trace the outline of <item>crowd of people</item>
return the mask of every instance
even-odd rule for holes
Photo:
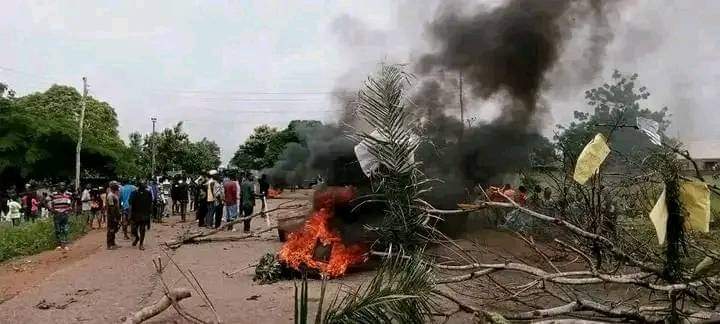
[[[96,186],[86,185],[80,192],[73,193],[63,182],[50,189],[27,185],[24,193],[4,192],[0,194],[0,221],[5,220],[13,226],[20,226],[24,222],[31,223],[39,219],[52,217],[58,250],[69,250],[68,242],[69,220],[71,216],[80,217],[87,227],[100,229],[105,227],[107,232],[106,245],[109,250],[118,248],[116,234],[122,230],[123,239],[132,241],[131,245],[141,250],[145,249],[145,237],[153,222],[159,223],[174,215],[180,216],[179,222],[186,222],[188,211],[195,214],[198,227],[219,228],[223,222],[232,222],[240,217],[253,215],[257,199],[265,210],[267,193],[270,187],[266,176],[262,175],[256,182],[251,172],[230,172],[222,173],[212,170],[192,180],[186,176],[140,180],[109,181],[106,186]],[[251,218],[243,220],[243,231],[249,233]],[[237,231],[231,224],[226,227],[231,231]]]

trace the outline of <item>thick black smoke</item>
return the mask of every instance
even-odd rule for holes
[[[523,128],[535,128],[537,120],[533,118],[538,110],[538,100],[549,70],[556,64],[565,44],[575,27],[592,17],[587,23],[594,26],[592,36],[587,42],[594,56],[590,57],[589,66],[596,66],[604,54],[604,48],[610,38],[603,12],[606,7],[597,0],[590,1],[552,0],[512,0],[492,10],[480,10],[470,15],[447,9],[429,26],[429,33],[437,51],[422,57],[418,63],[418,71],[422,74],[440,71],[453,71],[463,74],[465,82],[475,97],[487,99],[496,94],[507,94],[505,103],[497,122]]]
[[[473,11],[446,8],[428,26],[428,34],[434,50],[411,64],[418,72],[420,83],[413,97],[411,108],[424,120],[423,135],[431,141],[421,147],[416,154],[428,176],[442,180],[433,192],[439,194],[430,201],[441,207],[451,207],[466,196],[466,188],[498,180],[500,175],[514,172],[529,165],[532,147],[548,141],[540,135],[539,127],[545,110],[541,94],[544,89],[556,85],[548,77],[549,72],[555,67],[568,41],[574,36],[573,32],[579,28],[589,28],[585,42],[587,65],[580,73],[590,75],[599,72],[606,45],[613,38],[604,15],[609,6],[598,0],[512,0],[491,9],[483,8]],[[346,184],[367,181],[361,173],[352,149],[353,144],[344,136],[347,128],[332,126],[324,126],[308,137],[307,145],[303,147],[291,146],[281,162],[286,164],[291,155],[304,158],[302,162],[290,163],[302,167],[303,177],[320,172],[328,177],[330,184]],[[457,76],[463,74],[467,103],[491,100],[499,106],[500,112],[497,118],[488,122],[475,122],[470,126],[448,114],[448,109],[457,110]],[[336,108],[346,113],[351,106],[352,96],[344,96]],[[342,122],[356,126],[357,122],[352,114],[343,113]]]
[[[590,76],[600,71],[605,48],[612,36],[605,17],[607,6],[596,0],[545,0],[512,0],[492,9],[482,8],[472,13],[448,7],[427,27],[435,51],[421,57],[415,67],[423,80],[413,99],[426,117],[424,133],[430,141],[418,151],[427,175],[443,180],[433,192],[437,196],[429,198],[439,207],[451,207],[468,196],[467,189],[477,184],[485,185],[502,181],[501,176],[530,166],[533,148],[548,142],[539,132],[546,105],[540,96],[544,89],[554,85],[547,75],[557,64],[566,44],[578,28],[589,28],[585,52],[589,53],[585,68],[577,73]],[[443,115],[450,110],[457,111],[459,103],[457,98],[459,83],[446,80],[448,74],[457,78],[462,74],[467,102],[491,100],[499,106],[500,113],[497,118],[489,122],[461,123],[458,119]]]

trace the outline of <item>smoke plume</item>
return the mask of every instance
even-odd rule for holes
[[[471,10],[450,5],[441,7],[436,18],[427,24],[427,33],[430,49],[408,64],[417,72],[419,80],[412,97],[411,110],[423,120],[423,135],[430,140],[417,151],[417,158],[423,162],[423,171],[430,177],[442,180],[433,192],[439,194],[430,201],[441,207],[451,207],[466,196],[466,188],[499,180],[503,174],[511,173],[528,166],[533,147],[548,142],[539,131],[546,105],[542,96],[543,90],[557,85],[549,76],[563,53],[569,40],[580,36],[586,63],[576,72],[586,80],[601,71],[606,46],[613,37],[605,15],[611,6],[598,0],[510,0],[494,8],[482,7]],[[360,171],[352,150],[352,144],[341,133],[347,130],[342,127],[325,125],[308,135],[307,152],[303,170],[325,174],[331,184],[349,184],[368,181]],[[468,106],[477,107],[477,102],[491,102],[500,109],[497,117],[489,121],[461,121],[448,111],[458,109],[459,74],[463,78]],[[392,43],[391,39],[375,31],[370,32],[347,16],[335,22],[346,40],[358,40],[358,51],[367,52],[373,39],[384,44]],[[346,108],[352,107],[352,95],[337,96],[343,123],[357,127],[358,123]],[[348,84],[338,84],[337,89],[348,88]],[[343,80],[356,79],[345,76]],[[290,150],[299,151],[293,145]],[[371,34],[378,37],[364,37]]]

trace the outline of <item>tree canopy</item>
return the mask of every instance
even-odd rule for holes
[[[650,95],[646,87],[637,85],[638,74],[625,75],[616,70],[612,76],[612,82],[603,85],[586,91],[585,96],[587,103],[591,108],[592,112],[574,111],[574,120],[568,126],[558,125],[559,131],[554,137],[560,150],[566,158],[574,160],[595,134],[599,132],[604,134],[609,139],[614,150],[626,154],[642,152],[653,145],[643,136],[638,136],[638,132],[628,126],[635,126],[637,117],[643,117],[657,121],[660,125],[660,132],[665,131],[670,124],[668,110],[666,106],[656,111],[641,106],[642,101],[647,99]]]
[[[11,90],[5,94],[5,85],[0,100],[0,172],[6,185],[24,178],[46,179],[71,178],[74,173],[75,153],[82,95],[74,88],[60,85],[54,85],[44,92],[39,92],[16,98]],[[109,104],[88,96],[86,100],[86,109],[82,155],[83,169],[86,175],[110,175],[116,173],[116,164],[126,152],[125,145],[119,137],[117,128],[118,124],[116,113]]]
[[[279,131],[275,128],[266,125],[262,125],[255,128],[253,132],[244,143],[239,146],[229,164],[241,169],[252,170],[259,170],[273,167],[280,160],[283,153],[290,143],[297,143],[301,146],[307,146],[307,134],[312,129],[322,125],[321,121],[313,120],[294,120],[289,123],[287,128]]]
[[[6,84],[0,83],[0,187],[19,186],[28,179],[61,181],[68,181],[74,177],[75,156],[82,96],[74,87],[54,85],[45,91],[18,97]],[[82,178],[149,177],[151,172],[151,158],[153,143],[156,147],[156,170],[159,175],[168,171],[180,170],[193,174],[220,167],[220,149],[216,143],[205,138],[199,141],[191,141],[188,134],[183,131],[181,122],[156,134],[143,135],[131,132],[127,146],[119,136],[117,115],[112,105],[87,95],[82,148]]]

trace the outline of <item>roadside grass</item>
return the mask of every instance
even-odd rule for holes
[[[54,249],[57,245],[55,238],[53,221],[51,216],[50,218],[38,220],[33,223],[23,223],[19,226],[15,227],[6,222],[0,223],[0,262],[21,256],[32,255],[47,250]],[[85,225],[85,221],[80,217],[72,215],[69,222],[69,239],[73,240],[88,232]]]

